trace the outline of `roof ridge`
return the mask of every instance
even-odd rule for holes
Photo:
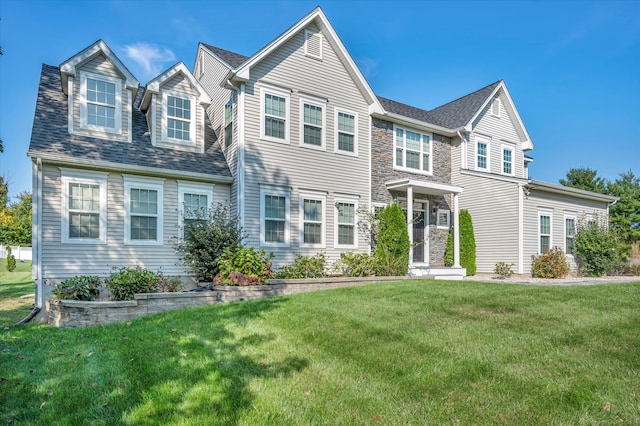
[[[483,91],[492,86],[495,86],[504,81],[501,79],[499,80],[494,82],[474,91],[467,94],[459,97],[451,101],[432,109],[427,111],[433,111],[459,101],[467,97],[474,95],[479,92]]]

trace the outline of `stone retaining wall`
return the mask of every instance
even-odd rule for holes
[[[134,294],[134,300],[124,301],[101,301],[95,302],[67,300],[52,300],[48,302],[49,324],[58,327],[84,327],[125,321],[144,316],[198,305],[247,300],[338,288],[345,287],[411,279],[417,279],[413,277],[375,277],[353,278],[338,277],[338,278],[280,280],[268,280],[268,285],[243,287],[237,286],[216,286],[213,290],[163,293]],[[429,277],[420,277],[422,280]]]

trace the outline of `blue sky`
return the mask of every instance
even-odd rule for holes
[[[608,179],[615,179],[619,173],[630,170],[640,176],[640,18],[640,1],[371,1],[118,1],[63,1],[3,0],[0,4],[0,44],[4,54],[0,58],[0,134],[6,150],[0,157],[0,174],[10,178],[10,195],[31,189],[31,164],[27,156],[41,64],[57,65],[100,38],[104,40],[143,84],[180,59],[192,70],[198,41],[250,56],[313,9],[320,5],[376,94],[425,109],[434,108],[503,78],[535,146],[529,177],[555,183],[572,167],[589,166]]]

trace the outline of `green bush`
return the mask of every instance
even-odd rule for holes
[[[222,256],[219,260],[219,272],[212,282],[217,285],[260,285],[265,284],[266,279],[271,278],[271,262],[273,257],[272,253],[266,254],[264,250],[257,250],[253,247],[249,248],[241,246],[238,246],[234,251],[229,248],[224,249]]]
[[[133,268],[122,268],[116,272],[112,273],[106,280],[107,286],[111,292],[114,299],[119,301],[124,300],[129,300],[133,299],[133,295],[137,293],[154,293],[159,291],[160,287],[160,278],[155,272],[139,267]]]
[[[587,275],[594,276],[602,276],[606,274],[614,274],[625,269],[627,255],[629,248],[615,231],[609,228],[608,224],[597,221],[586,221],[579,224],[574,240],[574,252],[577,256],[583,270]]]
[[[376,265],[376,274],[382,276],[405,276],[408,270],[410,244],[406,220],[401,208],[398,204],[393,204],[384,208],[381,213],[374,257]]]
[[[78,276],[62,281],[56,286],[52,292],[56,299],[88,301],[92,300],[98,296],[102,282],[101,277],[84,275],[82,276]]]
[[[181,256],[185,265],[201,280],[211,282],[219,271],[218,263],[225,249],[229,248],[232,252],[241,244],[243,237],[237,218],[230,217],[228,209],[219,204],[216,209],[210,209],[205,217],[200,220],[193,221],[184,231],[184,237],[176,241],[176,250]]]
[[[504,279],[509,277],[514,274],[512,268],[513,264],[511,263],[499,262],[495,265],[494,269],[494,273],[498,274],[500,279]]]
[[[570,273],[570,268],[567,262],[565,254],[559,247],[555,247],[543,255],[533,255],[532,260],[531,273],[533,278],[561,278],[566,276]]]
[[[307,256],[297,255],[293,263],[292,264],[281,267],[276,276],[282,279],[307,278],[320,278],[325,276],[326,260],[324,253],[320,252],[315,256]]]
[[[466,273],[469,277],[475,275],[477,269],[476,262],[476,246],[474,230],[471,216],[468,210],[464,209],[459,211],[460,241],[460,265],[466,269]],[[446,266],[452,266],[454,262],[453,231],[451,227],[447,240],[445,252],[445,257],[444,261]]]
[[[12,253],[11,247],[7,245],[6,248],[7,252],[6,263],[6,269],[7,271],[12,272],[16,269],[16,260],[13,254]]]
[[[362,277],[375,275],[375,262],[373,256],[367,253],[362,253],[344,252],[340,254],[340,261],[336,263],[335,270],[341,274],[348,277]]]
[[[184,284],[181,279],[177,276],[167,277],[162,274],[163,273],[158,273],[157,275],[159,279],[158,290],[160,292],[178,292],[183,290]]]

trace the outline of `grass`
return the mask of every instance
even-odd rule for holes
[[[34,282],[31,276],[31,261],[18,262],[15,271],[11,272],[6,271],[4,259],[1,259],[0,264],[0,329],[10,326],[26,317],[31,310],[33,306],[34,301],[33,297],[21,300],[20,296],[31,294],[35,292]]]
[[[416,281],[355,287],[262,300],[199,307],[142,318],[127,323],[80,329],[57,329],[42,325],[13,326],[0,334],[0,421],[17,424],[162,424],[180,425],[382,424],[388,425],[455,424],[567,424],[638,424],[640,420],[640,283],[574,287],[546,287],[460,282]]]

